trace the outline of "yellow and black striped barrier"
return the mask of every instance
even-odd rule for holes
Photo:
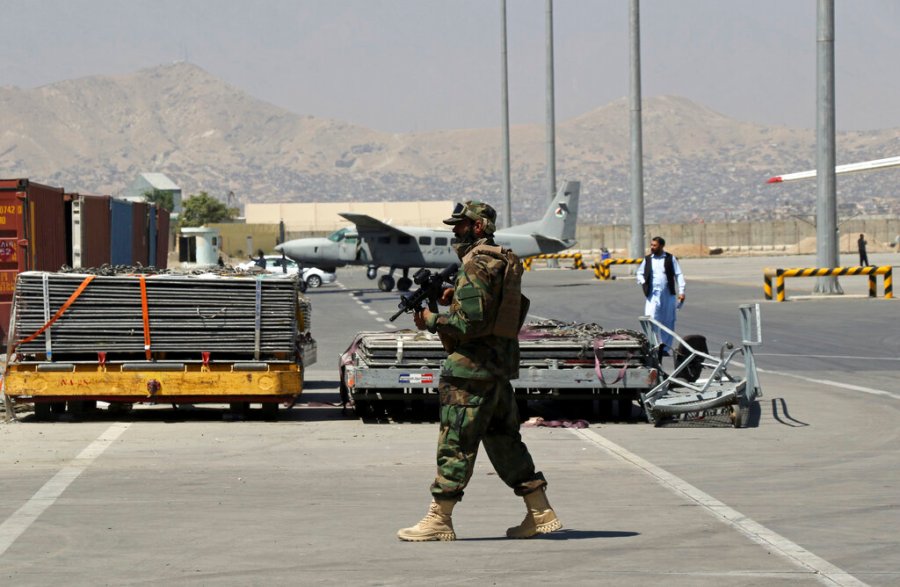
[[[583,261],[583,255],[579,252],[574,253],[543,254],[527,257],[522,260],[524,269],[530,272],[532,265],[534,259],[573,259],[574,264],[573,269],[585,269]]]
[[[893,298],[892,287],[892,266],[855,266],[853,267],[819,268],[793,268],[789,269],[775,268],[764,268],[764,291],[765,299],[770,300],[774,299],[779,302],[785,301],[785,293],[784,280],[788,277],[813,277],[859,275],[867,275],[869,282],[869,297],[876,297],[876,275],[884,275],[884,298],[889,299]],[[774,280],[774,293],[773,290],[773,278]]]
[[[594,272],[595,278],[601,280],[607,280],[612,279],[610,265],[619,264],[638,264],[642,262],[642,258],[633,259],[625,258],[611,258],[592,265]]]

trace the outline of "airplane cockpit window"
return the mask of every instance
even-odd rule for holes
[[[410,244],[411,240],[411,236],[400,236],[398,239],[399,244],[403,245]]]
[[[420,236],[418,240],[419,244],[424,245],[430,245],[432,240],[430,236]]]
[[[333,242],[338,242],[344,239],[346,234],[347,234],[348,230],[347,228],[342,228],[330,234],[327,238]]]
[[[344,239],[347,243],[356,243],[358,238],[358,234],[345,234]]]
[[[435,237],[435,241],[434,241],[436,246],[446,246],[448,241],[446,237]]]

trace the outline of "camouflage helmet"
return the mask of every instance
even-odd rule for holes
[[[488,204],[477,200],[468,200],[464,202],[456,204],[450,217],[443,221],[445,224],[454,225],[460,222],[465,218],[473,220],[483,220],[485,234],[493,234],[495,230],[496,214],[496,210]]]

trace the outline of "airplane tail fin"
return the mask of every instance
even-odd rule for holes
[[[576,226],[580,189],[580,181],[567,181],[552,200],[541,220],[511,227],[503,231],[516,234],[528,234],[562,242],[569,246],[575,243]]]

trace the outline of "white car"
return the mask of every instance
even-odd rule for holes
[[[265,255],[266,264],[265,271],[272,274],[295,274],[299,271],[299,266],[294,260],[278,255]],[[306,286],[312,288],[317,288],[324,284],[333,283],[336,279],[336,274],[332,271],[326,271],[317,267],[304,267],[302,273],[302,279]],[[258,266],[253,260],[242,263],[236,267],[240,269],[248,270]]]

